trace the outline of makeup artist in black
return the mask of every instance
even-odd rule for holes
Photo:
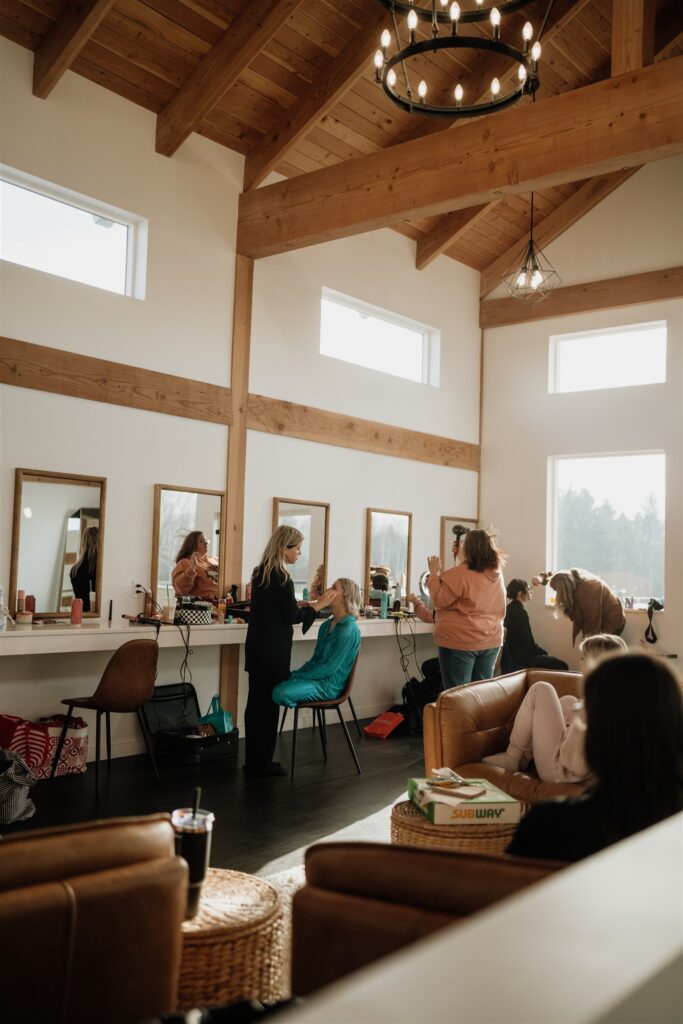
[[[280,526],[274,532],[253,575],[249,623],[246,641],[246,670],[249,676],[248,700],[245,712],[245,736],[246,752],[244,770],[248,776],[286,776],[286,772],[280,763],[272,760],[276,743],[279,709],[271,698],[275,686],[289,677],[293,624],[302,622],[304,634],[310,627],[318,610],[329,604],[331,598],[327,591],[314,603],[298,603],[295,597],[294,584],[289,571],[300,555],[303,535],[291,526]]]
[[[74,596],[83,600],[83,612],[91,612],[90,593],[96,592],[97,584],[97,572],[99,537],[99,527],[93,526],[85,529],[82,535],[79,557],[70,570],[70,575]]]

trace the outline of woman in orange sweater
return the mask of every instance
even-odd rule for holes
[[[208,554],[208,542],[202,531],[192,531],[187,535],[176,556],[176,563],[172,575],[172,582],[177,596],[195,596],[205,600],[216,601],[218,592],[218,560]]]
[[[502,571],[503,559],[493,539],[483,530],[470,530],[462,539],[462,563],[441,573],[441,559],[435,555],[428,559],[429,572],[428,587],[435,612],[434,638],[438,646],[439,659],[444,689],[472,681],[491,678],[503,636],[503,622],[506,604],[506,596]]]

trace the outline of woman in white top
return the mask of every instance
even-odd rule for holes
[[[583,702],[570,695],[560,698],[551,683],[540,681],[530,687],[515,717],[507,750],[484,758],[483,762],[514,771],[524,770],[533,759],[538,777],[544,782],[583,782],[591,775],[585,757],[585,743],[586,725]],[[607,634],[599,634],[582,640],[580,649],[585,671],[589,671],[603,654],[613,652],[626,652],[627,646],[620,637]]]

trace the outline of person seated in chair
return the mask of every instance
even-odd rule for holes
[[[506,589],[508,603],[504,621],[505,637],[502,654],[501,669],[504,674],[526,668],[545,668],[553,670],[565,671],[569,668],[566,662],[552,656],[535,642],[525,604],[532,599],[532,591],[527,581],[520,579],[512,579]]]
[[[290,674],[289,678],[276,686],[273,691],[273,702],[287,707],[295,707],[302,702],[331,700],[338,696],[343,690],[360,648],[360,631],[356,621],[361,600],[360,589],[354,581],[347,578],[338,578],[330,590],[334,595],[329,605],[332,615],[320,627],[314,653],[311,659]]]

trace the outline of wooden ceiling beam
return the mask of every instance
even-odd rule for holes
[[[156,152],[171,157],[236,81],[244,70],[267,44],[303,0],[250,0],[243,12],[239,14],[182,86],[157,115]]]
[[[484,329],[547,319],[605,309],[623,307],[683,297],[683,265],[667,269],[608,279],[558,289],[537,305],[529,306],[513,298],[488,300],[480,303],[480,327]]]
[[[613,77],[653,63],[654,58],[655,18],[656,0],[612,0],[612,56],[611,71]]]
[[[359,31],[309,88],[278,121],[274,128],[262,137],[246,156],[244,174],[244,191],[257,187],[284,159],[286,155],[339,101],[353,86],[357,80],[370,66],[372,57],[379,45],[379,35],[390,23],[388,12],[377,5]]]
[[[403,219],[427,217],[488,202],[495,197],[527,192],[643,164],[683,152],[683,119],[679,116],[683,98],[683,56],[623,75],[463,126],[458,132],[448,132],[400,145],[240,195],[237,246],[238,253],[256,258],[389,226]]]
[[[423,270],[449,247],[454,244],[479,220],[487,214],[493,204],[488,203],[451,212],[443,216],[433,228],[419,239],[416,245],[416,270]]]
[[[541,249],[556,239],[640,169],[633,167],[592,178],[582,184],[580,188],[534,227],[534,239]],[[521,254],[522,247],[528,242],[528,230],[500,256],[481,272],[480,295],[483,299],[501,283],[501,278],[512,266]]]
[[[33,94],[40,98],[46,98],[63,75],[70,67],[83,48],[114,4],[115,0],[71,0],[66,6],[63,11],[35,52],[33,71]]]

